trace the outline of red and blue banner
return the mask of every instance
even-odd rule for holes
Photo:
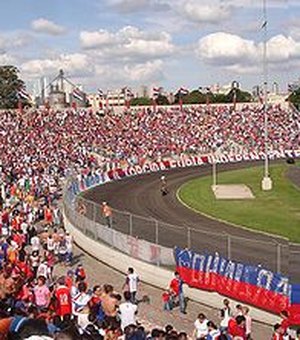
[[[300,325],[300,284],[294,284],[292,285],[291,300],[291,305],[289,309],[290,319],[290,323],[293,324]]]
[[[291,286],[287,277],[277,273],[274,273],[260,266],[254,266],[232,261],[217,254],[213,255],[203,254],[199,254],[187,249],[175,248],[176,269],[185,283],[191,287],[216,292],[223,295],[274,313],[279,313],[283,310],[289,310],[290,304]]]

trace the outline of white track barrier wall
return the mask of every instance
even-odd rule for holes
[[[174,266],[175,264],[173,249],[162,246],[158,244],[154,244],[144,240],[122,233],[121,232],[103,225],[90,219],[76,211],[74,204],[65,199],[64,202],[65,215],[74,226],[84,234],[97,241],[98,240],[106,244],[114,249],[116,249],[128,255],[132,258],[134,258],[153,264],[157,265]]]
[[[174,275],[171,270],[149,264],[122,253],[89,237],[72,225],[66,216],[64,214],[65,227],[73,236],[77,245],[84,250],[84,251],[100,261],[119,271],[125,275],[129,266],[133,266],[139,274],[143,282],[164,290]],[[196,289],[190,288],[185,285],[184,288],[185,295],[192,300],[213,308],[218,309],[222,306],[222,301],[224,297],[216,293],[207,292]],[[251,309],[251,315],[254,320],[260,322],[267,324],[272,325],[280,320],[277,316],[249,306]]]

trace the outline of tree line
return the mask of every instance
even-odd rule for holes
[[[208,102],[211,103],[232,103],[235,101],[240,103],[253,101],[253,96],[249,92],[241,90],[237,88],[233,88],[226,94],[207,92],[205,93],[198,90],[200,89],[193,90],[185,95],[176,94],[171,103],[166,95],[159,94],[155,100],[157,105],[164,105],[179,104],[181,99],[183,104],[204,104]],[[18,107],[19,101],[21,101],[23,106],[29,104],[24,98],[20,98],[19,93],[20,89],[25,88],[25,83],[19,76],[19,71],[17,67],[12,65],[6,65],[4,66],[0,66],[0,109],[14,109]],[[148,106],[153,104],[152,98],[144,97],[137,97],[130,100],[130,105],[135,106]],[[300,86],[290,93],[287,100],[293,104],[296,108],[300,109]]]
[[[174,97],[174,101],[170,102],[166,95],[159,94],[155,100],[157,105],[164,105],[179,104],[181,99],[183,104],[204,104],[208,102],[211,103],[233,103],[236,99],[236,102],[249,102],[253,101],[253,97],[249,92],[238,89],[232,88],[227,94],[215,93],[210,92],[204,93],[198,90],[193,90],[186,95],[182,95],[176,94]],[[153,99],[146,97],[136,97],[131,100],[130,104],[133,106],[144,106],[153,104]]]

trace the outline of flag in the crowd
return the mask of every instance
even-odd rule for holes
[[[178,88],[177,94],[181,96],[186,95],[189,93],[188,89],[187,89],[183,87],[182,86],[179,90]]]
[[[126,98],[131,97],[133,97],[134,96],[130,88],[126,87],[124,87],[121,92],[125,95]]]
[[[83,102],[84,101],[85,101],[84,93],[80,90],[78,88],[74,88],[73,93],[72,91],[73,98]]]
[[[18,92],[18,97],[19,99],[23,99],[29,101],[31,101],[31,97],[25,88],[21,88]]]
[[[288,92],[292,93],[293,92],[297,91],[299,89],[299,85],[295,84],[288,84]]]
[[[104,93],[103,90],[99,89],[98,90],[98,95],[101,99],[102,98],[104,97]]]
[[[265,20],[262,25],[261,28],[261,30],[267,27],[268,22],[266,21],[268,20]]]
[[[264,95],[264,91],[263,90],[259,90],[258,97],[260,104],[264,104],[264,98],[265,100]]]
[[[203,89],[200,85],[198,88],[198,92],[202,93]]]
[[[153,93],[153,98],[155,98],[159,96],[161,88],[159,87],[153,87],[152,91]]]

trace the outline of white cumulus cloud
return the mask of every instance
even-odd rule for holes
[[[174,52],[175,46],[173,45],[171,35],[165,32],[147,32],[132,26],[127,26],[115,32],[111,32],[107,30],[91,31],[82,31],[80,34],[80,41],[83,49],[98,50],[102,57],[122,57],[123,59],[130,58],[132,59],[141,57],[147,59],[159,58],[170,55]]]
[[[31,23],[31,27],[35,32],[40,33],[46,34],[53,35],[55,36],[64,34],[66,31],[66,29],[62,26],[55,23],[54,22],[44,18],[39,18],[37,19],[32,21]]]
[[[213,65],[220,66],[239,73],[251,73],[259,69],[262,62],[263,50],[263,43],[257,43],[252,40],[245,39],[237,35],[223,32],[218,32],[205,36],[199,40],[196,49],[196,55],[206,63]],[[270,67],[285,69],[290,62],[300,62],[300,43],[296,41],[291,37],[280,34],[270,38],[267,43],[267,56]]]
[[[52,75],[57,73],[59,69],[63,69],[70,74],[76,76],[84,76],[93,72],[93,65],[85,54],[75,53],[73,54],[62,54],[56,58],[48,59],[34,59],[26,62],[21,65],[21,72],[29,78],[38,78],[44,75]]]
[[[215,64],[223,64],[228,65],[233,64],[240,61],[241,59],[246,60],[252,59],[256,52],[256,47],[253,41],[244,39],[236,35],[223,32],[217,32],[208,35],[204,37],[199,40],[198,45],[196,51],[199,57],[210,63]]]
[[[219,3],[214,4],[210,3],[206,4],[202,2],[194,0],[188,0],[183,6],[181,13],[188,19],[198,23],[218,23],[230,17],[231,11],[229,7]]]

